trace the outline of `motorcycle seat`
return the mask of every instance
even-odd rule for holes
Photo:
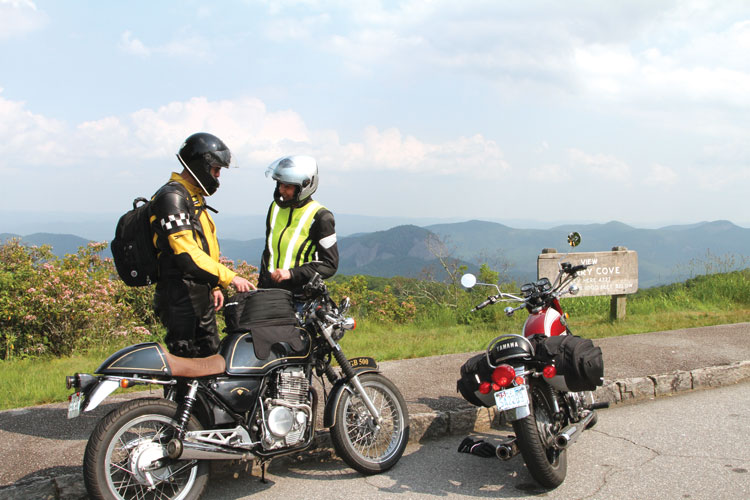
[[[226,363],[223,355],[217,354],[201,358],[186,358],[173,355],[165,352],[165,360],[174,377],[198,378],[222,374],[226,371]]]

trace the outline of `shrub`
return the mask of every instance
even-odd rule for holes
[[[29,247],[21,245],[18,240],[10,240],[0,247],[0,272],[2,287],[0,294],[0,323],[2,327],[1,346],[3,359],[15,356],[25,357],[46,353],[55,355],[68,354],[74,350],[121,337],[145,338],[150,336],[150,331],[139,323],[125,300],[117,300],[125,295],[122,283],[111,279],[113,268],[111,261],[100,257],[99,252],[105,247],[106,243],[92,243],[61,259],[54,256],[49,246]]]

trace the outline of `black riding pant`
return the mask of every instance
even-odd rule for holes
[[[154,299],[154,310],[168,331],[165,340],[168,349],[171,354],[184,357],[204,357],[214,354],[218,351],[219,341],[218,330],[210,285],[186,279],[174,278],[160,279],[157,284]]]

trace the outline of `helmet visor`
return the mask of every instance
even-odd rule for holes
[[[317,172],[317,166],[314,158],[302,155],[297,155],[279,158],[268,166],[265,172],[266,177],[270,177],[275,180],[283,183],[303,187],[308,186],[312,181]]]
[[[211,167],[229,167],[231,163],[232,159],[230,150],[226,149],[224,150],[212,151],[206,155],[208,156],[207,160]]]

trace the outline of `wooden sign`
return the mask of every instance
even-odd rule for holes
[[[580,290],[578,296],[624,295],[634,293],[638,290],[638,264],[636,251],[623,249],[619,250],[599,252],[581,252],[564,254],[560,253],[543,253],[539,255],[537,263],[538,278],[547,277],[552,282],[558,274],[558,262],[569,262],[573,265],[585,264],[589,266],[585,270],[578,272],[579,277],[572,283],[579,286]]]

